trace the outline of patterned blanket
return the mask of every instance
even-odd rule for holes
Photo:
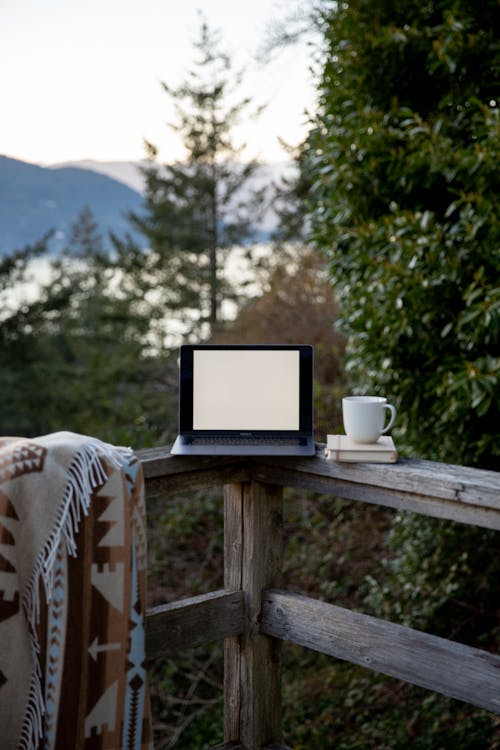
[[[144,619],[146,590],[146,545],[144,487],[141,466],[132,451],[69,432],[62,432],[34,439],[0,438],[0,745],[3,750],[119,750],[151,750],[152,736],[145,659]]]

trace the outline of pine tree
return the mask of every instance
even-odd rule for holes
[[[99,260],[104,263],[107,261],[107,254],[104,247],[104,240],[91,208],[88,206],[84,206],[71,226],[67,244],[65,248],[65,253],[74,257]]]
[[[158,147],[146,142],[149,163],[145,169],[146,195],[144,214],[131,214],[131,222],[148,240],[147,264],[152,286],[160,292],[165,311],[177,314],[188,328],[207,333],[207,322],[211,331],[221,318],[221,305],[224,300],[235,296],[235,289],[224,274],[225,262],[230,248],[249,242],[253,238],[256,219],[263,204],[262,192],[253,188],[249,183],[258,165],[256,161],[243,162],[239,160],[244,147],[235,147],[232,136],[233,128],[252,110],[250,98],[236,98],[242,75],[234,71],[230,57],[222,50],[218,33],[214,32],[203,21],[199,40],[194,43],[198,58],[184,83],[177,87],[162,84],[165,92],[174,100],[177,121],[171,125],[181,136],[186,155],[185,160],[165,165],[158,164]]]
[[[89,211],[84,210],[69,228],[68,243],[62,256],[47,256],[47,236],[34,245],[4,256],[0,266],[0,433],[30,436],[65,429],[97,436],[109,441],[142,445],[167,441],[176,428],[175,400],[176,364],[150,345],[150,313],[135,285],[128,277],[128,269],[119,268],[120,258],[112,259],[103,251],[101,234]],[[46,261],[48,279],[39,278],[36,298],[23,297],[22,289],[34,280],[32,262],[41,257]]]

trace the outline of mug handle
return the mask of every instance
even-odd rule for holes
[[[382,430],[381,434],[384,434],[388,432],[394,424],[396,416],[396,408],[391,404],[388,403],[383,405],[385,409],[389,409],[391,413],[390,420],[386,427]]]

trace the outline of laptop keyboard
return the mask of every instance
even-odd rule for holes
[[[193,445],[210,445],[237,446],[241,445],[250,446],[296,446],[305,444],[305,441],[301,439],[285,438],[256,438],[234,437],[201,437],[188,439],[188,442]]]

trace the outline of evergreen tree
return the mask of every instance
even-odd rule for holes
[[[63,429],[94,435],[112,442],[146,445],[171,439],[176,428],[175,390],[176,386],[175,364],[156,348],[151,352],[149,336],[150,320],[149,310],[133,284],[128,283],[128,275],[102,252],[101,236],[90,212],[84,210],[70,228],[68,245],[63,255],[55,258],[45,257],[48,279],[38,281],[38,293],[32,299],[20,293],[32,275],[31,262],[46,252],[45,241],[4,257],[0,265],[0,297],[2,313],[0,331],[0,432],[4,434],[33,436]]]
[[[68,255],[74,258],[80,258],[89,260],[92,258],[100,261],[105,264],[108,256],[104,248],[104,240],[91,208],[88,206],[84,206],[71,226],[68,241],[64,251]]]
[[[132,224],[143,233],[148,243],[145,261],[151,284],[161,296],[165,311],[176,314],[191,328],[207,332],[206,322],[212,330],[221,317],[222,300],[235,297],[235,291],[224,272],[225,261],[231,248],[251,241],[263,198],[261,191],[251,188],[250,181],[258,165],[254,160],[244,164],[239,159],[244,146],[237,148],[233,143],[232,130],[249,111],[251,103],[249,98],[235,98],[242,76],[234,71],[230,57],[222,50],[219,37],[202,22],[199,40],[194,45],[198,57],[186,81],[176,88],[163,83],[164,90],[174,100],[177,120],[172,126],[181,136],[186,155],[185,160],[165,165],[158,164],[158,149],[147,142],[147,152],[150,162],[144,171],[146,182],[146,200],[143,214],[131,214]]]
[[[43,312],[38,302],[29,302],[24,289],[33,283],[32,264],[47,255],[47,243],[51,235],[47,235],[35,244],[4,254],[0,260],[0,391],[2,395],[0,402],[0,434],[15,435],[33,434],[31,430],[36,418],[33,407],[32,394],[43,390],[43,384],[35,372],[36,326]],[[59,302],[54,299],[54,306]]]

